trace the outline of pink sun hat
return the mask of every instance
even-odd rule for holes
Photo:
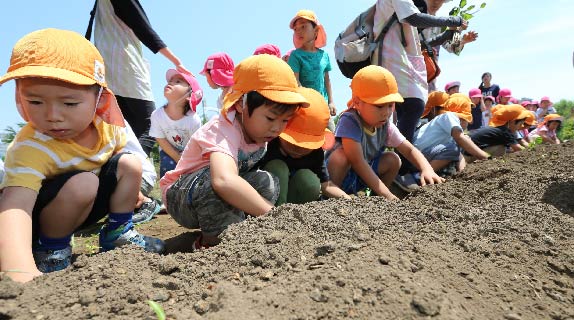
[[[491,100],[493,103],[497,101],[496,100],[493,96],[488,96],[484,97],[484,100]]]
[[[279,58],[282,58],[280,49],[276,45],[270,44],[265,44],[256,48],[253,54],[253,55],[264,54],[268,54],[276,56]]]
[[[445,86],[445,92],[449,90],[449,89],[453,87],[458,86],[460,87],[461,83],[460,81],[451,81],[453,82],[448,82]]]
[[[549,96],[543,96],[540,100],[540,102],[547,101],[550,103],[551,106],[553,104],[550,99]]]
[[[478,98],[482,97],[482,93],[480,89],[476,88],[473,88],[469,90],[469,97],[472,98]]]
[[[191,89],[191,93],[188,99],[192,110],[195,112],[197,106],[201,101],[203,96],[203,92],[199,83],[193,75],[180,72],[174,69],[168,69],[166,73],[166,81],[169,81],[174,75],[178,74],[182,76],[190,86]]]
[[[229,55],[223,52],[219,52],[211,55],[206,59],[203,70],[199,74],[205,75],[209,71],[211,77],[214,83],[220,86],[225,87],[229,87],[233,85],[233,74],[235,66],[233,61]]]

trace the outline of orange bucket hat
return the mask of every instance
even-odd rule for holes
[[[434,91],[429,94],[425,108],[421,117],[422,118],[429,114],[432,109],[438,106],[443,107],[445,102],[447,101],[450,96],[450,95],[444,92],[440,91]]]
[[[533,112],[529,112],[527,117],[525,119],[525,124],[529,126],[533,126],[537,124],[536,118],[534,113]]]
[[[444,109],[438,113],[452,112],[456,114],[460,118],[470,123],[473,120],[471,112],[472,101],[470,99],[467,95],[460,93],[457,93],[450,95],[449,99],[444,103]]]
[[[312,22],[316,24],[318,32],[315,41],[315,47],[320,48],[325,47],[327,42],[327,37],[324,28],[313,11],[309,10],[299,10],[295,16],[291,21],[289,27],[294,30],[295,22],[299,19],[305,19]],[[297,39],[295,33],[293,36],[293,43],[296,48],[300,48],[303,44]]]
[[[243,95],[251,91],[256,91],[266,98],[270,100],[278,103],[300,105],[303,107],[309,107],[308,101],[299,93],[297,81],[292,70],[288,64],[281,59],[275,56],[265,54],[251,56],[240,62],[235,68],[233,76],[234,83],[230,92],[224,97],[223,106],[221,113],[227,118],[227,114],[230,109],[239,99]]]
[[[81,35],[75,32],[56,29],[43,29],[28,34],[19,40],[13,48],[9,67],[6,74],[0,78],[0,84],[13,79],[33,77],[54,79],[74,84],[87,86],[96,84],[102,87],[102,91],[96,112],[105,122],[120,126],[125,126],[124,119],[115,97],[111,90],[107,86],[105,78],[105,71],[104,60],[95,46]],[[18,105],[18,112],[28,122],[28,117]]]
[[[489,125],[496,127],[505,125],[507,122],[515,120],[524,119],[528,118],[530,112],[520,105],[516,104],[509,105],[503,105],[497,108],[492,112],[492,116]]]
[[[545,116],[543,122],[542,122],[537,126],[539,127],[543,127],[541,126],[547,125],[548,122],[553,121],[558,121],[563,122],[563,117],[558,114],[549,114]]]
[[[315,149],[322,148],[326,150],[331,149],[335,141],[333,133],[327,127],[330,117],[330,113],[329,108],[323,96],[317,91],[310,88],[300,87],[299,92],[308,100],[310,104],[308,108],[300,108],[289,122],[284,130],[279,136],[283,139],[292,144],[307,149]]]
[[[359,70],[352,79],[350,87],[351,87],[353,96],[367,103],[377,105],[392,102],[402,102],[404,101],[402,97],[398,92],[397,82],[391,72],[381,66],[373,65],[369,65]],[[347,104],[348,108],[352,106],[352,98]]]

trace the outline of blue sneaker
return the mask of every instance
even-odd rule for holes
[[[394,179],[394,183],[398,186],[404,191],[409,193],[419,189],[419,186],[413,175],[414,174],[408,173],[404,175],[399,175]]]
[[[99,238],[100,248],[101,246],[100,252],[108,251],[120,246],[128,244],[134,244],[141,247],[146,251],[156,253],[163,253],[165,250],[165,243],[160,239],[142,235],[134,229],[133,223],[129,222],[129,223],[124,224],[114,230],[109,230],[105,224],[100,231]]]
[[[37,267],[40,272],[44,273],[48,273],[62,270],[68,267],[71,263],[72,250],[71,245],[67,247],[59,250],[45,250],[38,248],[33,249],[33,257],[35,261]]]
[[[135,225],[149,221],[153,218],[153,216],[160,212],[161,206],[157,201],[152,199],[152,201],[148,202],[144,202],[141,207],[135,210],[132,219],[132,221]]]

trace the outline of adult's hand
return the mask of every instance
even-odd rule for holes
[[[464,44],[475,41],[478,37],[478,33],[474,31],[469,31],[469,32],[463,35],[462,43]]]
[[[184,64],[178,64],[180,65],[176,65],[176,70],[182,73],[188,74],[195,77],[195,75],[186,68],[184,68],[186,67],[182,65]]]

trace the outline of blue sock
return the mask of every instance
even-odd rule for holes
[[[60,250],[65,248],[69,246],[71,240],[72,234],[69,235],[61,238],[56,238],[46,237],[45,235],[41,234],[40,234],[38,239],[39,249],[46,250]]]
[[[109,230],[114,230],[121,226],[122,225],[129,223],[131,223],[133,214],[133,212],[130,212],[126,213],[111,213],[108,215],[107,228]]]

